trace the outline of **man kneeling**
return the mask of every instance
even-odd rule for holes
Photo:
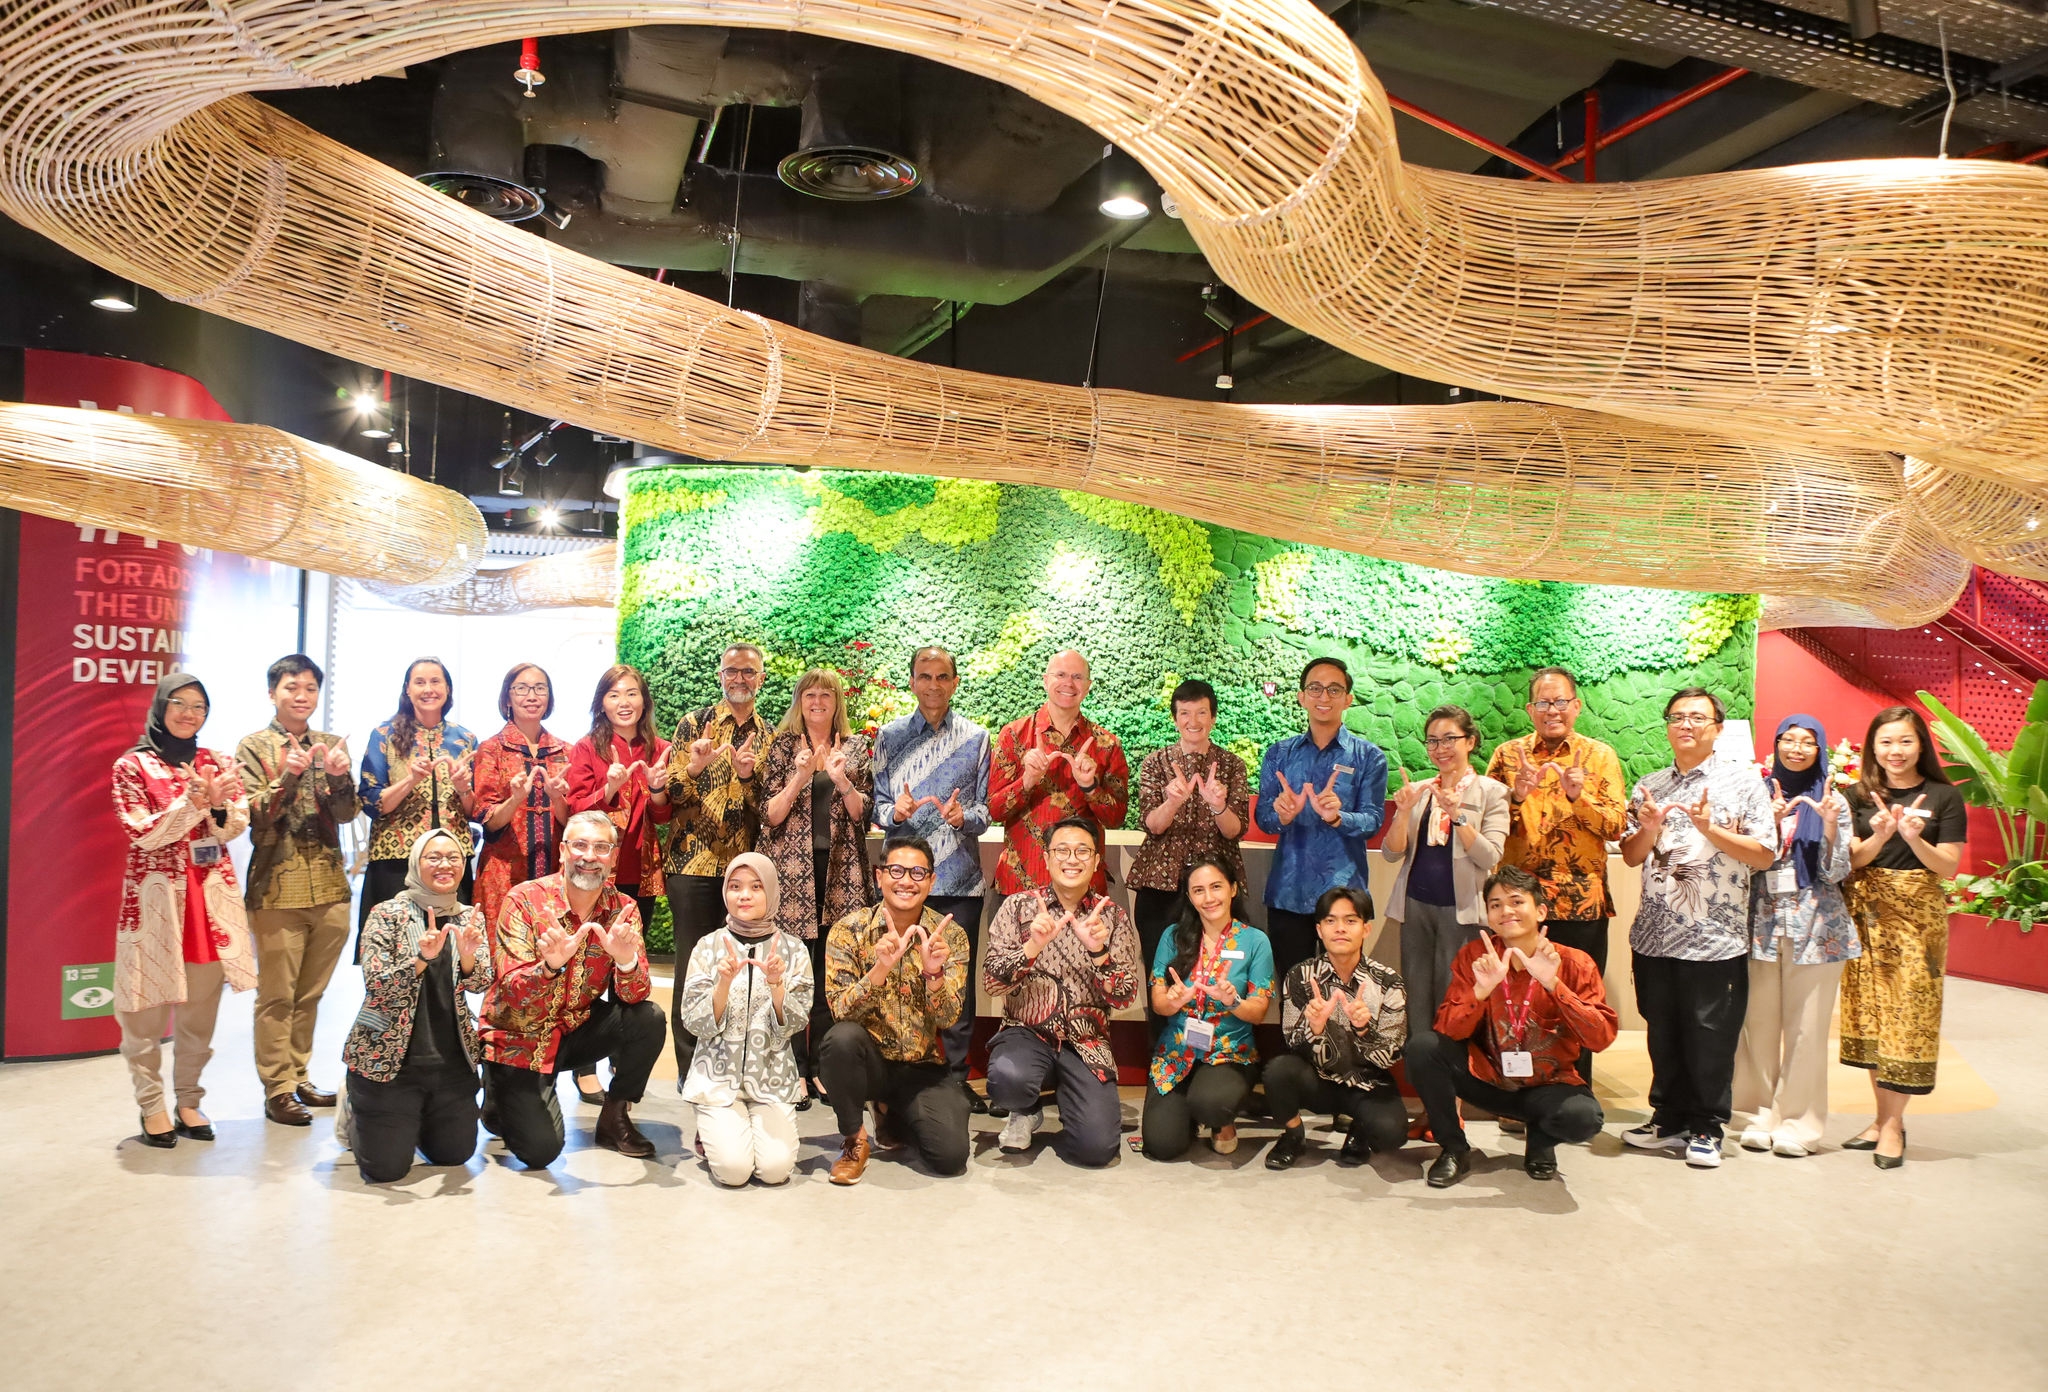
[[[1428,1171],[1427,1184],[1442,1189],[1458,1182],[1470,1171],[1470,1149],[1458,1116],[1458,1098],[1527,1124],[1525,1171],[1534,1180],[1555,1178],[1557,1143],[1588,1141],[1604,1123],[1601,1108],[1575,1066],[1580,1051],[1604,1051],[1616,1038],[1617,1020],[1592,957],[1576,948],[1552,943],[1543,931],[1546,900],[1537,879],[1518,867],[1502,867],[1482,887],[1491,932],[1464,946],[1453,959],[1451,983],[1431,1030],[1408,1040],[1407,1076],[1423,1100],[1442,1153]]]
[[[969,948],[965,934],[950,916],[941,918],[925,907],[933,881],[934,855],[928,843],[916,836],[891,838],[877,873],[883,903],[848,914],[831,927],[826,948],[826,992],[836,1023],[825,1035],[818,1053],[818,1075],[836,1113],[844,1150],[830,1172],[831,1183],[850,1186],[860,1180],[874,1144],[895,1149],[906,1131],[926,1165],[940,1175],[960,1175],[968,1159],[969,1096],[951,1078],[942,1032],[957,1021],[965,1002]],[[871,1140],[865,1127],[864,1107],[875,1102],[879,1134]]]
[[[635,901],[606,884],[618,851],[617,829],[604,813],[589,810],[572,815],[563,831],[561,871],[513,887],[502,904],[493,947],[494,978],[482,1008],[487,1095],[496,1112],[496,1129],[513,1155],[530,1168],[546,1167],[560,1155],[566,1135],[555,1088],[557,1071],[609,1059],[614,1073],[595,1131],[595,1144],[635,1158],[651,1157],[655,1149],[632,1122],[629,1106],[640,1099],[667,1034],[662,1010],[648,999],[651,986]]]

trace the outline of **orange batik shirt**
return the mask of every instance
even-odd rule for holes
[[[1609,918],[1614,910],[1607,883],[1607,842],[1622,835],[1626,810],[1626,791],[1617,754],[1605,743],[1574,733],[1552,744],[1533,734],[1500,744],[1488,764],[1487,775],[1513,788],[1525,762],[1584,768],[1587,780],[1576,802],[1565,798],[1559,770],[1545,769],[1535,790],[1525,801],[1511,804],[1510,831],[1500,860],[1527,870],[1541,883],[1549,902],[1548,918],[1569,921]]]

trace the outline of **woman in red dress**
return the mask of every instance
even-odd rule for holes
[[[501,732],[480,744],[472,764],[476,816],[484,825],[484,842],[476,873],[475,903],[482,912],[487,933],[494,935],[500,907],[512,886],[550,874],[558,868],[560,832],[568,816],[570,747],[541,726],[554,704],[549,675],[535,664],[517,664],[505,675],[497,705],[508,723]]]

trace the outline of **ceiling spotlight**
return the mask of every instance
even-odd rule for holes
[[[518,497],[524,495],[523,467],[515,462],[511,468],[502,474],[498,486],[498,491],[501,496]]]
[[[538,519],[541,526],[545,528],[554,528],[559,524],[560,516],[559,510],[550,504],[540,509]]]
[[[363,414],[373,414],[380,410],[382,404],[379,396],[376,392],[369,390],[357,392],[353,399],[353,405],[357,412]]]
[[[399,455],[404,453],[405,449],[404,445],[397,439],[391,439],[386,447],[387,453],[393,455]]]
[[[557,451],[552,439],[543,441],[535,452],[532,461],[537,467],[547,468],[557,459]]]
[[[390,439],[392,433],[386,428],[373,424],[364,428],[359,432],[362,437],[374,440]]]
[[[103,277],[95,284],[95,292],[89,303],[94,307],[108,312],[131,313],[139,308],[139,287],[132,282]]]
[[[1152,210],[1145,196],[1148,191],[1148,184],[1141,168],[1136,161],[1113,146],[1105,147],[1105,156],[1099,168],[1098,209],[1104,215],[1121,220],[1133,220],[1148,217]]]

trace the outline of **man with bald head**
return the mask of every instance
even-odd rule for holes
[[[1044,887],[1050,882],[1043,839],[1063,819],[1081,817],[1096,823],[1098,848],[1102,843],[1101,829],[1122,826],[1129,805],[1129,769],[1117,736],[1087,719],[1080,711],[1091,684],[1089,664],[1071,648],[1052,655],[1043,678],[1048,701],[1035,712],[1004,727],[997,737],[988,784],[989,815],[1004,826],[1005,846],[996,871],[996,891],[1005,896]],[[1095,893],[1105,892],[1108,878],[1099,864],[1091,888]]]

